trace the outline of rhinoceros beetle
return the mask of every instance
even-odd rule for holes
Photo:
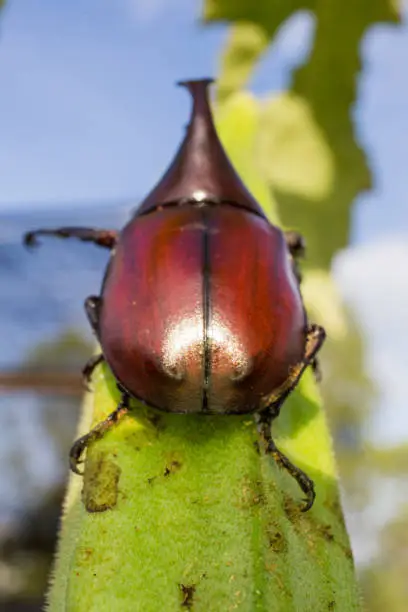
[[[298,260],[304,249],[303,237],[294,232],[283,232],[269,222],[262,209],[240,180],[218,139],[209,104],[208,89],[211,79],[180,82],[192,95],[193,108],[185,136],[173,161],[161,179],[146,197],[122,231],[72,227],[31,231],[25,235],[25,245],[34,245],[38,235],[74,237],[112,250],[99,296],[89,296],[84,304],[89,321],[100,343],[102,353],[91,358],[83,370],[88,381],[96,365],[105,360],[111,369],[121,392],[119,406],[104,421],[74,443],[70,452],[70,468],[77,473],[83,450],[129,410],[132,397],[163,411],[205,415],[254,414],[267,452],[296,479],[306,496],[302,511],[312,507],[315,496],[313,481],[276,447],[271,434],[271,422],[278,416],[283,403],[309,365],[316,365],[316,355],[326,337],[323,328],[308,322],[300,292]]]

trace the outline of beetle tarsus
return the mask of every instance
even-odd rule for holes
[[[308,477],[306,473],[292,463],[276,446],[272,438],[270,438],[268,442],[266,452],[273,457],[274,461],[280,468],[284,468],[297,482],[306,497],[300,511],[304,512],[308,511],[313,505],[315,498],[314,482]]]
[[[107,431],[121,419],[129,410],[129,396],[124,393],[116,409],[103,421],[97,424],[92,430],[75,441],[71,448],[69,455],[69,463],[71,471],[79,475],[84,475],[78,468],[79,463],[81,463],[81,457],[86,448],[94,441],[103,437]]]
[[[82,370],[82,375],[83,383],[86,389],[90,392],[90,384],[93,373],[95,369],[98,365],[104,361],[104,356],[101,352],[100,354],[94,355],[88,360]]]
[[[266,447],[265,452],[273,458],[278,467],[283,468],[295,479],[306,497],[300,511],[304,512],[308,511],[313,505],[315,498],[314,482],[308,477],[306,473],[292,463],[277,447],[271,435],[271,426],[274,416],[270,411],[266,411],[258,416],[258,430],[265,443]]]
[[[77,227],[61,227],[63,228],[51,229],[44,228],[28,232],[24,235],[23,241],[26,246],[33,247],[40,245],[36,237],[46,235],[64,238],[69,238],[73,237],[86,242],[92,242],[101,247],[112,249],[115,245],[117,240],[118,232],[113,230],[87,228]]]

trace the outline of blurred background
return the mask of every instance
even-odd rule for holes
[[[158,179],[174,154],[189,113],[189,97],[173,85],[180,79],[214,76],[219,80],[213,100],[220,134],[237,168],[272,220],[305,233],[308,245],[303,292],[313,319],[326,326],[329,338],[322,355],[322,391],[337,454],[346,517],[367,611],[408,611],[408,415],[406,399],[406,351],[408,332],[408,79],[408,7],[400,0],[189,0],[72,0],[68,3],[49,0],[8,0],[0,10],[0,551],[0,609],[40,611],[56,538],[59,511],[67,476],[67,452],[75,432],[82,393],[79,372],[94,346],[82,305],[87,296],[98,292],[108,254],[92,245],[46,238],[42,247],[29,254],[21,245],[21,235],[30,228],[72,225],[120,228],[145,194]]]

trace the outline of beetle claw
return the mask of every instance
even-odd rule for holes
[[[76,440],[71,448],[69,455],[69,466],[72,472],[79,475],[83,476],[83,471],[78,470],[78,465],[83,464],[84,461],[81,456],[87,445],[88,439],[87,435]]]
[[[307,497],[302,500],[303,504],[300,510],[301,510],[302,513],[306,512],[310,510],[314,503],[315,497],[315,492],[313,488],[309,493],[308,491],[308,497]]]
[[[70,457],[69,464],[71,471],[76,474],[82,476],[84,475],[84,472],[78,469],[78,465],[81,464],[85,463],[84,462],[83,460],[77,460],[74,458]]]

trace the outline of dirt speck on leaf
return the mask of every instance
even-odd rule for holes
[[[82,499],[86,509],[89,513],[102,512],[113,508],[117,505],[118,491],[118,484],[121,470],[113,461],[109,459],[102,453],[97,456],[88,458],[84,474],[84,478],[82,494]]]
[[[331,529],[330,525],[321,525],[319,528],[319,532],[322,536],[327,542],[331,542],[334,540],[334,536]]]
[[[287,551],[287,542],[285,538],[283,533],[275,528],[267,529],[267,536],[269,544],[270,549],[277,553],[281,553]]]
[[[163,475],[166,477],[172,474],[173,474],[181,469],[182,465],[180,461],[176,460],[172,461],[165,467]]]
[[[180,582],[179,587],[182,595],[182,599],[181,606],[188,609],[188,610],[192,610],[194,600],[194,596],[196,589],[196,585],[185,585]]]

